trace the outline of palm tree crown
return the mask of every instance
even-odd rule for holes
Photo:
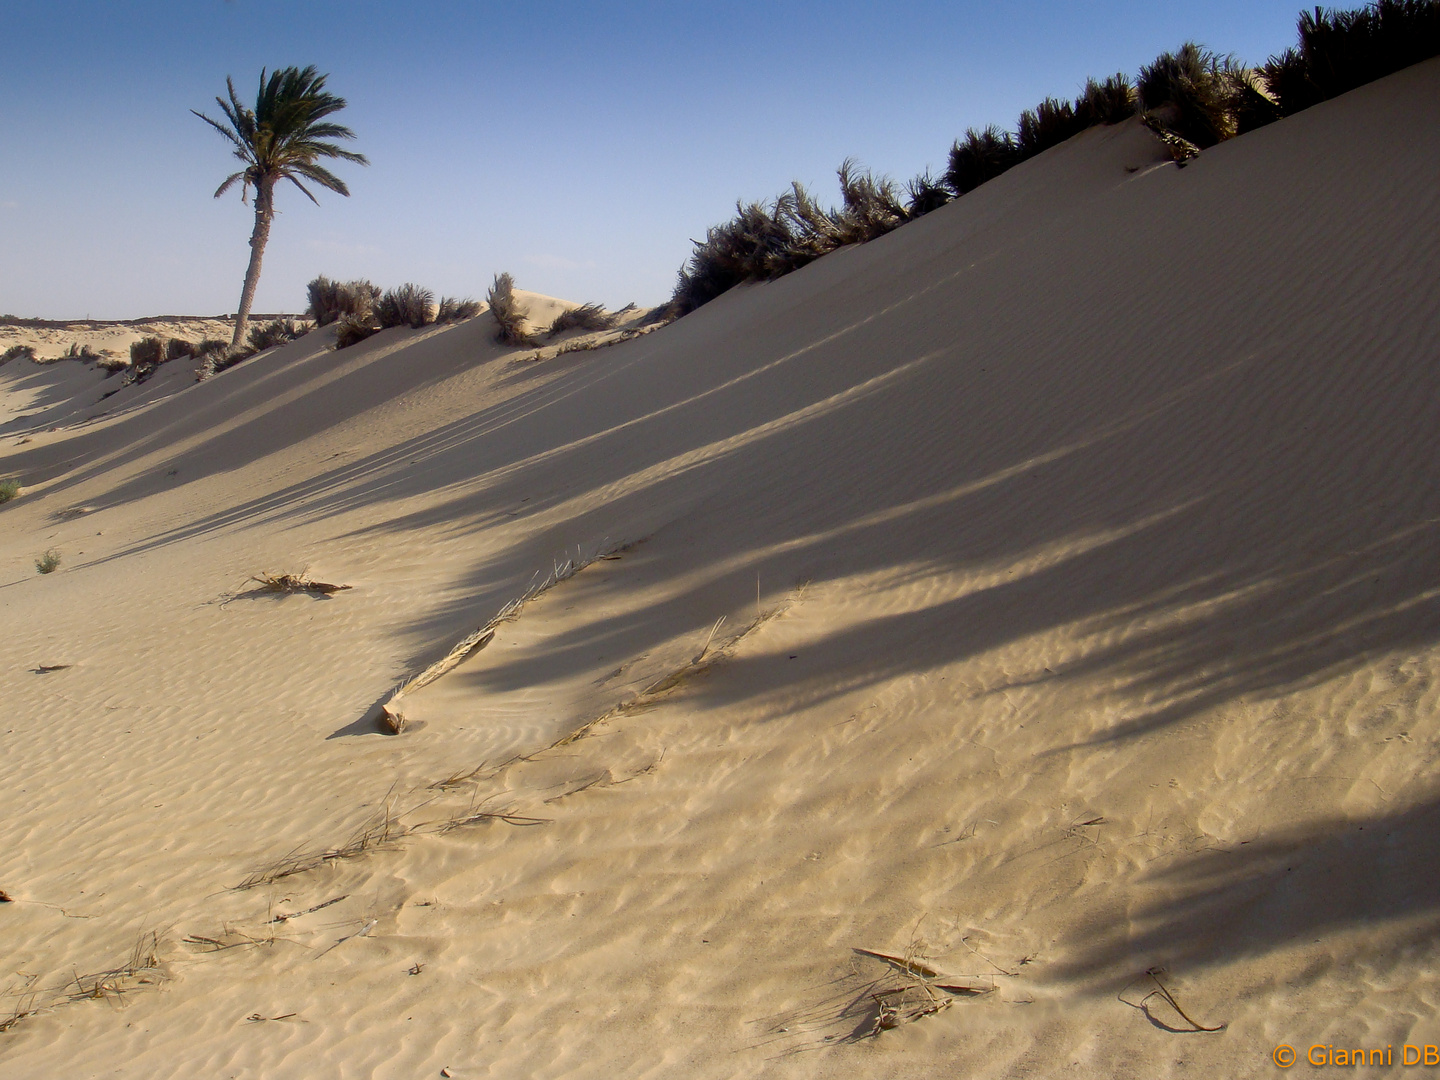
[[[255,189],[256,224],[250,243],[252,249],[232,344],[241,345],[274,212],[273,196],[276,183],[288,179],[313,202],[319,202],[301,179],[348,197],[345,183],[318,162],[323,159],[340,159],[367,166],[367,159],[328,140],[355,138],[351,129],[324,119],[347,106],[344,99],[324,91],[326,77],[311,66],[301,69],[290,67],[269,73],[263,70],[254,110],[240,102],[231,79],[227,78],[228,100],[215,98],[226,119],[224,123],[190,110],[232,142],[235,155],[246,167],[228,176],[214,194],[217,199],[238,182],[242,185],[242,200],[247,201],[251,187]]]

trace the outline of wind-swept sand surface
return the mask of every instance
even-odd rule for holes
[[[1,470],[27,489],[0,511],[6,717],[0,724],[0,916],[10,1008],[40,1010],[0,1036],[5,1077],[471,1077],[1240,1076],[1267,1073],[1274,1045],[1440,1043],[1438,752],[1440,748],[1440,365],[1440,63],[1430,62],[1213,149],[1181,171],[1137,124],[1089,131],[914,224],[767,285],[739,289],[656,333],[602,350],[524,364],[492,342],[488,315],[453,327],[387,331],[339,353],[322,330],[194,386],[181,378],[97,416],[6,429]],[[499,625],[492,643],[409,700],[407,734],[382,734],[378,702],[562,563],[603,554]],[[353,586],[329,597],[264,593],[247,579],[267,570]],[[0,380],[57,402],[74,387],[36,391],[36,367],[11,363]],[[923,960],[925,980],[858,949]],[[42,577],[32,561],[53,548],[62,566]]]

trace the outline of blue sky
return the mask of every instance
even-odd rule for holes
[[[309,278],[365,276],[386,287],[411,280],[446,294],[482,297],[494,273],[508,269],[521,287],[581,301],[656,303],[667,297],[693,238],[732,213],[736,198],[770,198],[795,178],[834,202],[834,168],[847,156],[902,181],[926,168],[942,171],[949,145],[968,126],[1013,125],[1019,112],[1048,95],[1072,96],[1088,75],[1130,72],[1189,38],[1256,63],[1294,41],[1296,0],[1041,2],[506,3],[374,3],[363,0],[166,0],[144,3],[51,0],[5,5],[0,27],[8,51],[0,81],[0,312],[49,319],[233,312],[245,266],[251,213],[234,191],[217,202],[212,193],[234,164],[222,139],[188,111],[210,111],[229,74],[252,101],[261,67],[316,64],[350,106],[336,118],[352,127],[371,167],[337,165],[353,197],[321,193],[318,208],[293,189],[282,190],[255,309],[299,311]]]

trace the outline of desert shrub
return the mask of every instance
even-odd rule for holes
[[[1074,112],[1078,120],[1082,121],[1085,128],[1101,125],[1113,125],[1133,116],[1136,110],[1136,92],[1129,79],[1122,73],[1118,73],[1102,81],[1088,78],[1084,88],[1075,101]]]
[[[21,490],[21,486],[18,480],[10,478],[8,479],[0,480],[0,503],[4,503],[10,501],[18,496]]]
[[[618,315],[606,312],[603,306],[597,303],[587,303],[560,313],[552,322],[547,331],[548,335],[553,337],[567,330],[576,329],[587,331],[600,331],[612,329],[620,319]]]
[[[969,128],[964,137],[954,143],[950,151],[949,162],[944,178],[947,187],[958,196],[969,192],[1006,171],[1020,161],[1018,148],[1012,135],[992,125],[981,131]]]
[[[378,332],[380,328],[369,315],[344,314],[336,322],[336,350],[346,348],[364,340]]]
[[[790,244],[791,235],[783,217],[761,203],[737,204],[737,215],[729,221],[709,228],[704,241],[695,241],[691,256],[680,270],[672,301],[680,314],[694,310],[744,281],[771,276],[774,266],[781,262]]]
[[[278,319],[269,323],[252,327],[246,340],[252,352],[257,353],[303,336],[309,329],[304,325],[288,319]]]
[[[57,569],[61,562],[60,552],[51,548],[35,560],[36,571],[41,574],[48,574]]]
[[[1379,0],[1362,8],[1346,11],[1316,9],[1299,15],[1298,45],[1269,60],[1262,70],[1265,81],[1282,114],[1288,115],[1440,54],[1440,3],[1435,0]]]
[[[145,381],[167,358],[167,343],[164,338],[153,336],[140,339],[130,345],[130,362],[127,380],[132,383]]]
[[[443,297],[439,303],[435,318],[436,323],[454,322],[476,317],[481,311],[483,306],[480,302],[470,298],[460,299],[449,297]]]
[[[1066,141],[1090,125],[1077,115],[1072,103],[1053,98],[1047,98],[1032,110],[1026,110],[1021,114],[1015,139],[1019,158],[1023,160],[1037,155],[1043,151]]]
[[[4,353],[0,355],[0,363],[6,363],[12,360],[21,359],[35,360],[35,349],[29,345],[17,344],[6,349]]]
[[[165,360],[167,362],[185,357],[193,356],[196,347],[194,343],[179,339],[166,339]]]
[[[514,297],[514,283],[512,275],[506,272],[497,274],[487,296],[487,303],[497,326],[497,340],[504,344],[515,346],[531,346],[538,344],[538,340],[526,330],[526,311]]]
[[[63,358],[83,361],[101,363],[104,358],[102,353],[97,352],[88,344],[82,345],[75,341],[67,350]]]
[[[924,173],[910,180],[907,187],[908,198],[906,208],[908,216],[914,219],[938,209],[950,201],[951,194],[942,181],[933,177],[928,170]]]
[[[309,282],[308,288],[308,313],[315,321],[317,327],[327,325],[338,320],[343,315],[364,317],[369,315],[381,294],[380,289],[365,279],[346,282],[333,281],[322,275]]]
[[[1142,69],[1137,89],[1142,108],[1163,126],[1203,149],[1237,134],[1241,97],[1240,87],[1246,78],[1245,69],[1231,58],[1222,58],[1192,42],[1187,42],[1174,53],[1165,53]]]
[[[886,177],[876,177],[867,171],[860,170],[852,159],[846,159],[838,169],[843,208],[837,219],[843,222],[846,242],[864,242],[889,232],[910,220],[909,214],[893,181]]]
[[[433,322],[435,310],[433,292],[411,283],[406,283],[398,288],[387,290],[374,305],[374,314],[381,329],[402,326],[418,329]]]

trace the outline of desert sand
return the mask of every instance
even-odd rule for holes
[[[768,284],[742,287],[651,335],[531,363],[496,343],[488,314],[455,326],[389,330],[338,353],[327,327],[197,384],[182,366],[105,399],[105,374],[76,362],[5,364],[0,471],[25,487],[0,513],[0,597],[7,706],[0,732],[2,1019],[27,1011],[0,1036],[0,1074],[10,1078],[1240,1076],[1268,1074],[1276,1044],[1372,1048],[1437,1042],[1440,695],[1440,366],[1440,62],[1429,62],[1212,149],[1182,170],[1137,122],[1089,131],[901,230]],[[497,627],[489,645],[407,699],[403,735],[378,722],[388,694],[569,561],[576,564]],[[328,595],[266,593],[251,578],[288,572],[351,588]]]

